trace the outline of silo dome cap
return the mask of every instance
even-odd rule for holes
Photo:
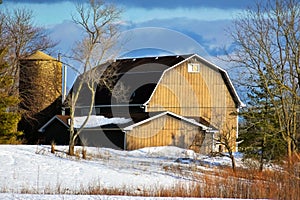
[[[42,52],[43,51],[36,51],[36,52],[29,56],[23,59],[24,60],[56,60],[56,59],[47,54]]]

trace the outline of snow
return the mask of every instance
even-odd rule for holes
[[[174,162],[177,158],[182,158],[201,159],[211,165],[223,164],[230,165],[230,159],[225,157],[213,158],[199,155],[190,150],[187,150],[175,147],[152,147],[131,151],[122,151],[105,148],[87,147],[88,159],[84,160],[79,157],[70,157],[62,152],[67,152],[68,146],[57,146],[55,155],[50,153],[50,146],[30,145],[0,145],[0,199],[74,199],[74,195],[79,193],[84,190],[87,191],[92,186],[98,186],[104,188],[127,188],[137,193],[146,189],[150,190],[171,187],[176,184],[192,181],[187,177],[183,177],[177,174],[165,170],[164,166],[179,165]],[[110,196],[101,196],[101,199],[161,199],[152,197],[132,197]],[[79,199],[99,199],[99,196],[83,195]],[[81,147],[76,147],[75,151],[81,151]],[[172,199],[185,199],[183,198],[169,198]],[[34,193],[32,194],[20,194],[22,193]],[[76,195],[76,198],[80,197]]]
[[[117,117],[113,118],[107,118],[103,116],[94,115],[90,115],[88,120],[84,127],[88,128],[97,127],[109,124],[123,124],[127,123],[131,121],[131,119]],[[87,116],[82,116],[80,117],[75,117],[74,120],[74,127],[76,128],[80,128],[84,122],[86,120]]]
[[[135,196],[137,197],[129,196],[113,196],[101,195],[103,196],[95,195],[42,195],[22,194],[10,194],[0,193],[0,199],[11,199],[11,200],[15,199],[30,200],[47,200],[51,199],[52,200],[72,200],[76,199],[85,200],[132,200],[180,200],[184,199],[193,200],[199,200],[199,198],[194,198],[166,197],[147,197]],[[225,198],[223,198],[201,198],[201,200],[221,200]],[[235,200],[233,199],[226,199],[229,200]]]

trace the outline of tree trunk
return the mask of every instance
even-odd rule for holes
[[[75,138],[74,128],[72,123],[71,121],[70,132],[69,146],[69,150],[68,154],[71,156],[74,156],[74,149],[75,143],[74,136]]]
[[[232,169],[235,173],[236,169],[236,166],[235,159],[231,151],[229,154],[229,158],[230,157],[232,164]]]
[[[264,159],[265,149],[266,137],[266,136],[265,133],[261,142],[261,148],[260,163],[259,170],[262,171],[263,171]]]
[[[71,137],[69,143],[69,152],[68,152],[70,156],[73,156],[74,154],[74,145],[75,147],[74,141]]]
[[[262,152],[260,157],[260,161],[259,170],[262,171],[263,171],[264,160],[263,157],[264,152]]]
[[[289,165],[292,161],[292,142],[290,138],[288,138],[287,141],[287,149],[288,153],[287,151],[288,155],[288,159]]]

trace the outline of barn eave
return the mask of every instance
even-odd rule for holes
[[[186,118],[182,116],[181,116],[169,111],[166,111],[151,117],[139,122],[123,128],[123,131],[130,131],[134,128],[138,126],[153,120],[163,116],[166,115],[168,115],[184,121],[188,123],[192,124],[199,127],[203,130],[208,130],[208,131],[212,130],[211,128],[199,123],[194,120]]]

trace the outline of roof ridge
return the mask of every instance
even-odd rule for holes
[[[143,56],[139,57],[140,56],[132,57],[123,57],[115,59],[118,61],[119,60],[125,60],[140,59],[145,59],[158,58],[173,57],[180,57],[184,58],[184,59],[193,55],[195,54],[170,54],[168,55],[158,55],[154,56],[156,55]]]
[[[176,118],[178,118],[196,126],[198,126],[202,128],[204,130],[210,130],[210,128],[204,125],[203,124],[193,120],[187,118],[183,116],[177,114],[170,111],[163,111],[160,113],[158,113],[148,118],[138,122],[130,125],[124,128],[125,131],[129,131],[133,129],[135,127],[158,118],[165,115],[170,115]]]

